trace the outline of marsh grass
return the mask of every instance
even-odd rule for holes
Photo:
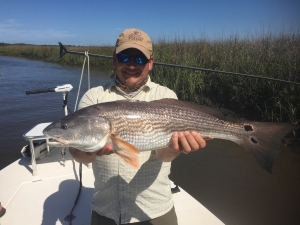
[[[237,36],[233,36],[225,40],[208,40],[204,38],[196,39],[175,38],[171,40],[161,38],[154,43],[154,53],[155,61],[218,70],[257,75],[291,81],[300,83],[300,33],[270,33],[259,36],[251,36],[241,39]],[[153,80],[174,90],[180,99],[231,110],[240,117],[261,121],[291,122],[300,125],[300,86],[296,85],[234,75],[211,73],[200,71],[167,67],[156,65],[150,74]],[[0,49],[0,54],[26,57],[70,65],[82,65],[83,56],[66,54],[62,59],[58,59],[59,47],[55,46],[11,45],[1,44]],[[70,50],[106,55],[112,55],[114,48],[110,46],[87,46],[81,47],[65,46]],[[111,60],[102,59],[90,57],[90,65],[104,67],[112,67]]]
[[[231,110],[241,117],[261,121],[291,122],[292,123],[300,124],[300,86],[296,85],[234,75],[210,73],[205,72],[182,69],[167,68],[162,66],[156,66],[151,73],[154,80],[175,90],[179,97],[181,99],[214,106],[218,108],[225,108]],[[300,83],[300,35],[282,33],[275,35],[271,33],[269,35],[240,39],[236,35],[226,40],[208,41],[204,39],[198,40],[194,40],[176,39],[172,41],[160,40],[155,44],[155,60],[161,62],[191,66],[247,74],[258,75],[273,78],[292,81]]]
[[[84,56],[72,54],[65,54],[62,58],[58,58],[59,56],[59,46],[43,45],[42,46],[36,45],[17,44],[11,45],[0,43],[0,54],[9,56],[24,57],[33,59],[46,61],[58,63],[65,65],[69,65],[76,66],[82,65]],[[107,55],[112,55],[113,51],[113,47],[109,46],[64,46],[69,50],[81,52],[89,51],[87,52],[91,53]],[[90,65],[94,66],[111,67],[112,65],[111,61],[109,60],[90,57]]]

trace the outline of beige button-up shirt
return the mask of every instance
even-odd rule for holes
[[[93,170],[95,178],[95,187],[92,205],[92,210],[103,216],[114,219],[118,225],[120,223],[132,223],[152,219],[163,215],[173,208],[173,203],[169,178],[171,163],[167,162],[161,162],[157,157],[155,151],[148,151],[139,153],[139,160],[142,167],[138,170],[134,169],[125,163],[115,154],[97,157],[93,164]],[[148,101],[156,100],[164,98],[172,98],[177,99],[176,93],[166,87],[162,86],[151,81],[149,76],[148,82],[136,92],[131,95],[124,92],[115,86],[115,75],[112,75],[111,81],[104,86],[95,87],[86,92],[79,104],[79,109],[91,105],[99,103],[126,99]]]

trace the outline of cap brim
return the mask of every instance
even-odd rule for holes
[[[125,43],[117,47],[116,48],[116,54],[118,54],[118,53],[130,48],[134,48],[137,49],[143,53],[147,58],[148,59],[150,59],[151,55],[149,51],[150,50],[148,50],[144,47],[138,44],[133,43],[127,44]]]

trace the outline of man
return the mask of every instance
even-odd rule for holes
[[[153,151],[141,152],[138,157],[142,167],[138,170],[132,168],[125,163],[114,153],[112,144],[108,144],[97,152],[93,153],[87,153],[71,147],[69,150],[74,159],[79,162],[86,163],[93,162],[93,168],[95,179],[95,187],[92,205],[92,225],[101,224],[111,225],[132,223],[137,224],[152,224],[177,225],[177,220],[172,199],[170,183],[168,177],[170,171],[171,161],[177,157],[181,152],[188,153],[199,149],[205,147],[206,143],[197,132],[179,132],[172,135],[170,147]],[[79,108],[83,108],[97,103],[113,101],[124,99],[134,100],[149,101],[165,98],[177,98],[176,94],[168,88],[159,85],[151,81],[148,72],[152,69],[154,60],[153,56],[151,39],[146,33],[140,30],[131,28],[124,30],[118,37],[113,55],[113,64],[115,68],[115,72],[111,77],[111,81],[105,85],[93,88],[86,92],[80,101]]]
[[[0,218],[6,213],[6,209],[3,207],[2,206],[0,201]]]

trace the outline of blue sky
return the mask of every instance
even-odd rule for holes
[[[137,0],[129,0],[125,1],[117,0],[74,0],[70,1],[64,0],[0,0],[0,42],[11,43],[44,44],[55,44],[59,41],[66,45],[113,45],[118,35],[123,29],[134,27],[146,31],[154,41],[160,38],[172,39],[174,36],[182,38],[204,37],[210,39],[226,38],[231,35],[237,35],[241,37],[258,34],[263,31],[288,31],[292,29],[300,30],[300,0],[230,0],[205,0],[153,0],[149,1]]]

